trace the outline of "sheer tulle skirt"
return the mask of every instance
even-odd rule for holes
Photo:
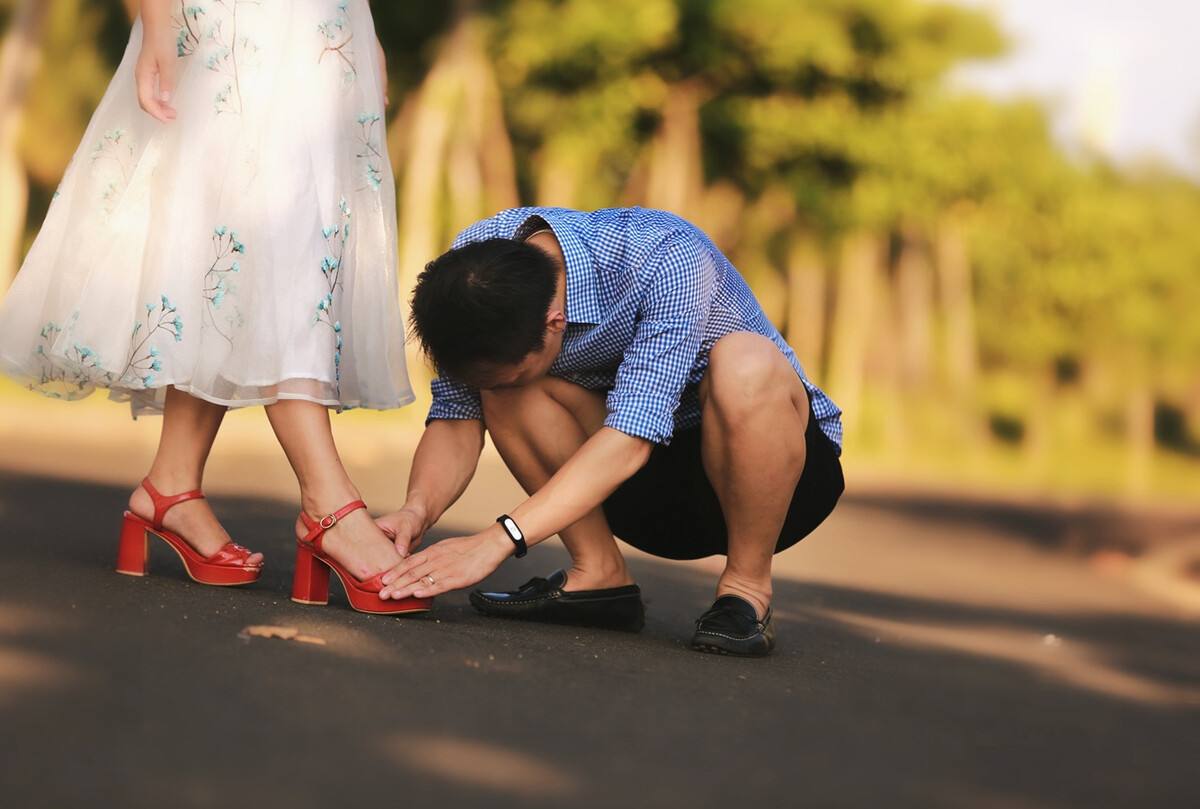
[[[404,361],[404,331],[397,287],[395,197],[384,137],[383,102],[367,0],[187,0],[176,8],[180,78],[173,102],[179,118],[166,126],[147,116],[137,105],[133,73],[141,42],[141,25],[136,23],[127,52],[51,205],[46,221],[0,310],[0,367],[34,389],[59,398],[78,398],[107,387],[112,398],[131,402],[134,414],[161,410],[167,385],[220,404],[242,406],[296,397],[335,407],[394,408],[413,400]]]

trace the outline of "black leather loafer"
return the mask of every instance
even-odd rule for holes
[[[469,601],[478,611],[486,615],[544,622],[596,627],[635,632],[640,631],[644,624],[644,607],[637,584],[612,588],[568,592],[563,589],[567,580],[567,573],[560,569],[546,578],[535,577],[515,591],[499,592],[472,591]]]
[[[773,650],[775,643],[775,633],[769,607],[763,620],[759,621],[755,608],[747,601],[737,596],[727,595],[717,599],[711,608],[698,618],[691,648],[701,651],[720,654],[754,657],[766,656]]]

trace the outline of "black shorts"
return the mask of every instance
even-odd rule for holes
[[[728,553],[728,535],[720,503],[703,467],[700,427],[676,433],[670,445],[655,447],[647,464],[613,493],[602,506],[614,535],[650,555],[671,559],[693,559]],[[793,546],[820,525],[833,510],[844,489],[844,478],[836,446],[821,430],[811,410],[806,435],[806,465],[795,490],[776,547],[776,553]]]

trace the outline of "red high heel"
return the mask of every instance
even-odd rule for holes
[[[145,576],[148,571],[148,539],[151,534],[166,542],[180,558],[188,575],[195,581],[208,585],[229,586],[247,584],[256,581],[261,574],[262,564],[250,565],[245,562],[253,552],[231,541],[211,556],[205,558],[180,536],[163,528],[162,522],[167,512],[174,506],[186,501],[204,498],[204,494],[197,490],[170,496],[162,496],[147,478],[140,484],[153,501],[155,511],[153,520],[149,521],[127,510],[121,531],[116,569],[118,573],[134,576]]]
[[[293,584],[292,601],[303,604],[324,605],[328,603],[330,569],[336,574],[353,609],[363,613],[392,615],[429,612],[433,599],[408,598],[400,600],[382,599],[378,594],[383,589],[382,572],[364,581],[356,578],[335,560],[325,554],[321,547],[324,534],[347,515],[366,506],[362,500],[356,500],[317,521],[302,511],[300,517],[308,532],[303,539],[298,540],[297,557]]]

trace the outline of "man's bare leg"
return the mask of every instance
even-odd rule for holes
[[[723,337],[711,350],[709,370],[701,386],[703,459],[706,472],[717,494],[728,529],[728,559],[717,588],[717,596],[736,595],[753,604],[762,619],[772,598],[771,565],[778,538],[806,460],[805,434],[809,417],[808,393],[791,365],[770,339],[751,333],[735,333]]]
[[[536,492],[573,456],[592,434],[601,429],[606,415],[604,396],[555,377],[547,377],[529,386],[481,391],[486,428],[509,469],[528,494]],[[572,558],[572,567],[568,572],[567,591],[598,589],[632,584],[632,580],[602,509],[597,508],[559,534]]]

